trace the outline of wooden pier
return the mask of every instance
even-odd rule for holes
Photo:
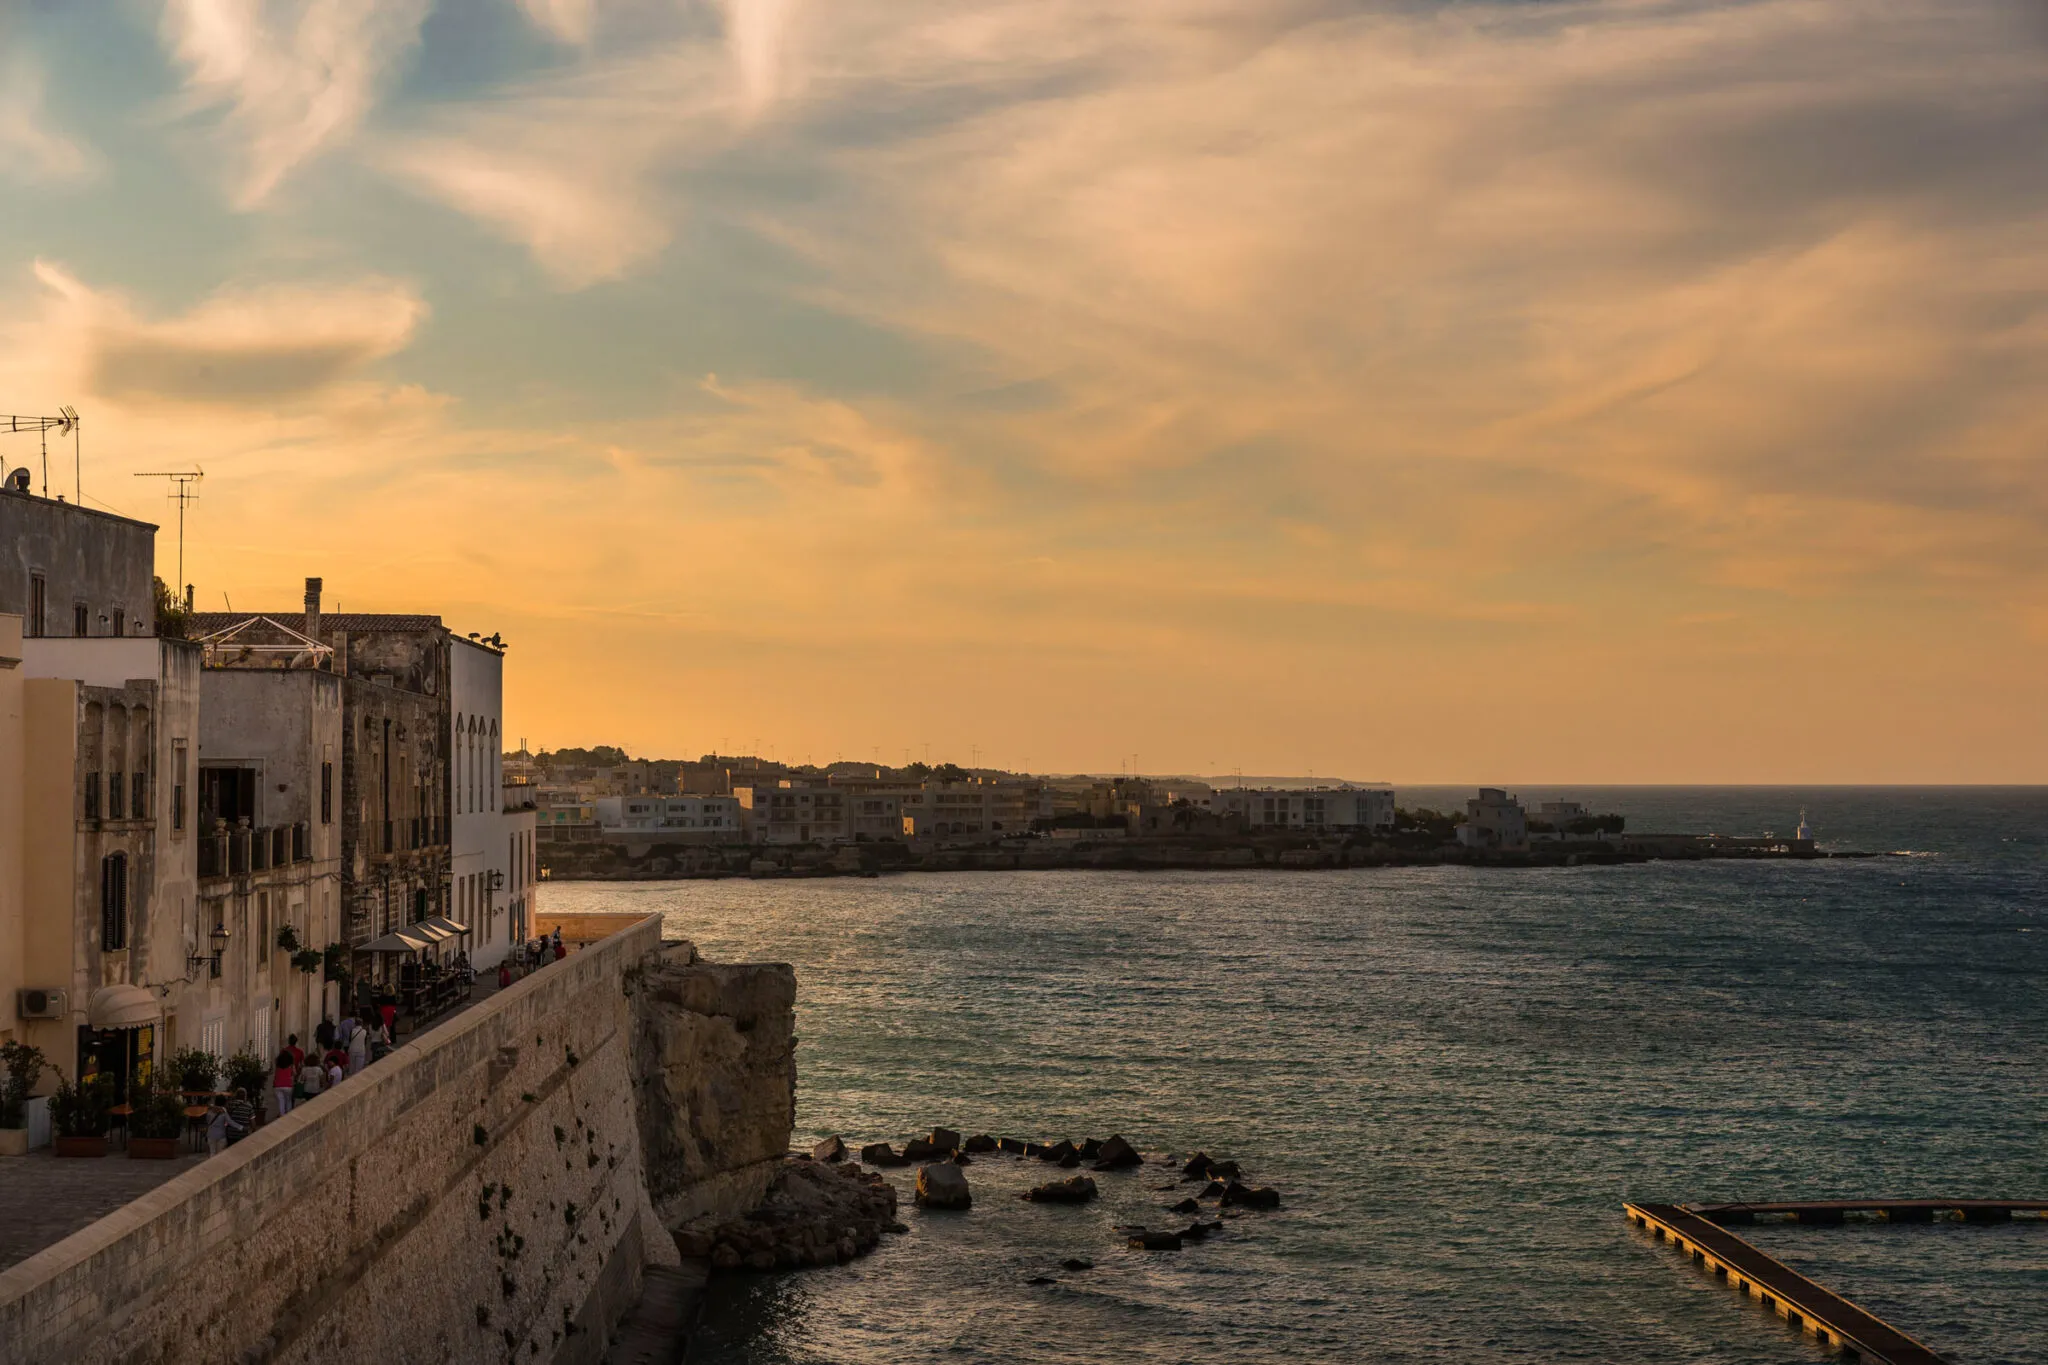
[[[1730,1286],[1757,1297],[1793,1325],[1862,1360],[1888,1365],[1946,1365],[1935,1352],[1854,1304],[1811,1281],[1710,1219],[1705,1209],[1698,1212],[1675,1204],[1629,1203],[1624,1206],[1631,1221],[1678,1247],[1707,1271],[1726,1280]],[[1879,1201],[1846,1207],[1881,1209],[1887,1204],[1955,1208],[1955,1201]],[[1720,1210],[1773,1208],[1784,1212],[1824,1206],[1800,1205],[1715,1206]]]
[[[1803,1224],[1838,1225],[1859,1215],[1872,1221],[1925,1224],[1937,1221],[1954,1221],[1970,1223],[2003,1223],[2018,1218],[2048,1218],[2048,1201],[1969,1199],[1869,1199],[1704,1205],[1687,1205],[1688,1210],[1719,1225],[1742,1225],[1772,1219]]]

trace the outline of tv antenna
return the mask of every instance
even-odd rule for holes
[[[53,430],[60,434],[73,434],[75,446],[75,476],[82,471],[82,456],[78,452],[78,434],[81,418],[74,408],[64,406],[59,408],[59,415],[54,417],[8,415],[0,417],[9,433],[38,433],[41,439],[43,497],[49,497],[48,444],[48,433]],[[82,486],[74,488],[82,505]]]
[[[182,599],[186,591],[183,561],[184,549],[185,510],[188,503],[198,498],[191,486],[203,479],[203,471],[196,467],[191,471],[149,472],[137,473],[134,477],[160,477],[171,481],[170,495],[178,504],[178,557],[177,582],[172,596]]]

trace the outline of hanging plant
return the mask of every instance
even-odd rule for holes
[[[324,951],[323,960],[326,980],[341,982],[349,980],[348,960],[349,952],[347,945],[338,942],[329,944]]]
[[[276,943],[277,948],[288,953],[297,953],[301,945],[295,928],[291,923],[287,922],[280,926],[277,932]]]
[[[325,955],[319,951],[308,948],[297,951],[291,959],[292,965],[302,973],[309,975],[321,970],[325,963]]]

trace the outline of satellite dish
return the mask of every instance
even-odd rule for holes
[[[7,477],[6,486],[9,490],[26,493],[31,490],[31,471],[24,466],[13,469]]]

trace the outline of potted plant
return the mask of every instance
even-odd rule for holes
[[[0,1080],[0,1155],[24,1155],[27,1150],[27,1103],[47,1064],[40,1049],[17,1041],[11,1041],[0,1047],[0,1068],[5,1068],[5,1078]]]
[[[259,1124],[262,1118],[264,1106],[263,1099],[269,1086],[272,1073],[269,1061],[246,1048],[227,1059],[225,1089],[243,1091],[256,1110]]]
[[[106,1140],[112,1091],[111,1079],[103,1076],[76,1086],[62,1077],[50,1101],[50,1115],[55,1133],[53,1140],[54,1154],[59,1157],[105,1157],[107,1150]]]
[[[297,953],[301,946],[295,926],[288,922],[279,925],[276,937],[276,948],[289,953]]]
[[[132,1159],[172,1159],[178,1155],[180,1136],[183,1130],[185,1101],[176,1088],[160,1072],[153,1082],[146,1084],[138,1077],[132,1096],[128,1128],[127,1154]]]
[[[320,950],[305,948],[295,952],[290,959],[293,966],[302,973],[309,975],[322,970],[325,962],[325,956]]]
[[[184,1091],[210,1093],[217,1089],[220,1070],[220,1060],[204,1049],[188,1047],[174,1053],[167,1068]]]

